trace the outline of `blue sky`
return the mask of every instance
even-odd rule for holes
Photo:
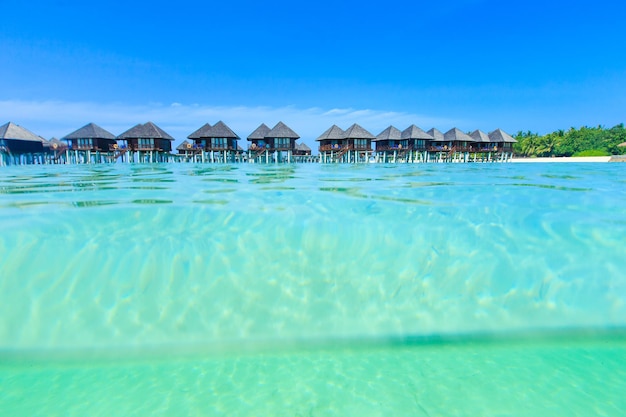
[[[310,144],[333,122],[345,128],[356,121],[376,135],[391,123],[402,130],[413,122],[426,130],[431,127],[492,130],[499,127],[511,133],[528,129],[542,133],[586,125],[612,126],[625,121],[626,97],[626,26],[623,22],[626,5],[605,0],[560,2],[536,1],[516,2],[469,0],[441,2],[400,1],[364,2],[319,0],[315,2],[261,1],[115,1],[102,2],[1,0],[3,18],[0,27],[0,52],[4,58],[0,70],[0,123],[11,120],[45,137],[62,136],[92,121],[117,134],[139,122],[154,121],[180,141],[203,124],[223,120],[244,139],[261,122],[271,125],[282,119]]]

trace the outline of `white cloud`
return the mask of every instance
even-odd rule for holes
[[[368,109],[336,108],[332,109],[312,108],[299,108],[291,106],[279,107],[214,106],[195,104],[172,103],[168,105],[153,103],[142,105],[131,105],[119,103],[68,102],[62,101],[25,101],[9,100],[0,102],[0,112],[6,120],[0,122],[12,121],[46,138],[63,137],[91,121],[117,135],[137,124],[152,121],[176,138],[177,144],[206,122],[213,124],[221,119],[244,140],[259,124],[264,123],[271,127],[279,121],[283,121],[301,136],[303,141],[313,148],[317,147],[315,141],[318,136],[334,123],[345,129],[354,123],[358,123],[375,135],[388,126],[393,125],[402,130],[411,124],[415,124],[425,129],[436,127],[443,130],[465,123],[461,121],[410,113]]]

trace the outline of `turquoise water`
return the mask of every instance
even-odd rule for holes
[[[626,407],[626,282],[626,172],[621,164],[440,164],[418,165],[132,165],[4,167],[0,174],[0,415],[350,415],[622,415]]]

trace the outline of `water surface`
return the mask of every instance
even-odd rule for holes
[[[447,164],[401,165],[117,165],[4,167],[0,173],[0,383],[0,406],[14,415],[110,415],[114,409],[134,415],[264,415],[538,415],[618,415],[625,405],[619,393],[624,391],[626,353],[623,330],[626,320],[626,286],[624,237],[626,230],[626,176],[620,164]]]

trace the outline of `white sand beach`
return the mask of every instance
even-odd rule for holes
[[[595,156],[593,157],[549,157],[527,158],[515,158],[511,159],[511,162],[518,163],[569,163],[592,162],[609,162],[612,156]]]

